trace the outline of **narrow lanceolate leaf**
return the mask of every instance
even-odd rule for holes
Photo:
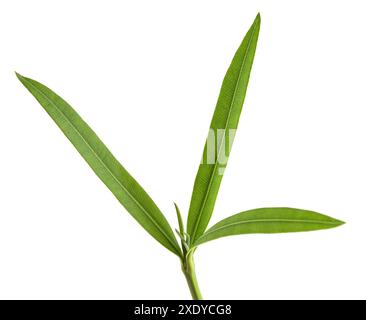
[[[234,235],[249,234],[265,234],[280,233],[301,232],[335,228],[345,223],[328,216],[311,211],[289,208],[262,208],[243,212],[225,219],[218,223],[208,230],[195,242],[194,246],[223,237]]]
[[[205,146],[202,160],[195,181],[190,206],[187,225],[188,232],[191,236],[192,242],[203,234],[208,224],[212,214],[230,149],[239,120],[245,97],[256,49],[260,26],[260,17],[259,13],[253,24],[249,30],[234,57],[223,81],[220,93],[214,114],[211,122],[209,135]]]
[[[17,76],[22,83],[38,101],[55,122],[96,174],[104,183],[119,201],[126,209],[155,239],[172,252],[180,256],[181,251],[171,228],[167,221],[157,206],[145,191],[117,160],[93,131],[73,109],[69,104],[47,87],[36,81],[17,74]]]

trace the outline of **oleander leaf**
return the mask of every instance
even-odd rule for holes
[[[231,149],[227,145],[227,139],[231,136],[231,144],[233,140],[233,133],[237,128],[245,97],[256,49],[260,26],[260,17],[259,13],[238,49],[224,78],[215,111],[211,122],[209,135],[214,134],[216,151],[212,157],[211,153],[208,149],[208,143],[206,143],[203,154],[203,161],[200,165],[197,173],[193,189],[190,206],[187,224],[187,229],[192,241],[200,237],[206,229],[212,215],[223,174],[224,166],[222,166],[221,159],[227,159]]]
[[[168,222],[155,203],[145,191],[117,160],[93,131],[66,101],[42,84],[36,81],[17,74],[18,78],[22,83],[37,100],[58,126],[97,175],[126,209],[148,233],[169,250],[179,256],[181,256],[181,251],[174,234]]]
[[[179,208],[177,204],[174,201],[174,204],[177,216],[178,223],[179,229],[179,233],[183,236],[184,236],[185,230],[184,231],[184,226],[182,216]]]
[[[334,228],[344,224],[344,222],[316,212],[298,209],[288,208],[262,208],[239,213],[223,220],[206,231],[194,244],[194,246],[223,237],[235,235],[248,234],[266,234],[279,233],[300,232],[311,231]]]

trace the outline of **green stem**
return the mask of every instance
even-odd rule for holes
[[[191,249],[184,258],[182,265],[182,269],[185,276],[193,299],[196,300],[201,300],[203,299],[199,288],[196,276],[195,269],[194,261],[194,257],[193,257],[195,249]]]

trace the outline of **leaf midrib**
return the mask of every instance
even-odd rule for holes
[[[133,196],[119,180],[113,173],[100,157],[94,150],[90,144],[77,129],[64,113],[63,111],[59,109],[57,105],[50,99],[48,97],[42,90],[38,88],[29,81],[27,79],[23,78],[25,80],[37,91],[52,105],[55,107],[55,108],[62,116],[72,128],[80,137],[95,156],[98,161],[100,162],[110,175],[117,183],[127,194],[133,201],[146,215],[153,224],[163,235],[174,248],[176,247],[174,244],[162,229],[149,214],[146,210]]]
[[[205,208],[207,200],[208,200],[208,196],[212,187],[213,179],[214,176],[217,169],[218,163],[217,158],[218,160],[221,153],[223,143],[223,139],[225,139],[225,134],[221,139],[220,147],[217,156],[214,166],[214,167],[211,173],[209,183],[202,206],[201,206],[198,217],[195,224],[194,230],[192,235],[192,239],[195,239],[195,236],[197,232],[198,226],[201,220],[203,208]],[[245,54],[244,58],[242,62],[239,74],[235,88],[230,106],[228,117],[227,117],[224,130],[226,131],[232,111],[235,98],[238,88],[239,83],[242,76],[242,71],[245,63],[248,56],[248,53],[252,43],[254,33],[258,25],[257,23],[253,28],[251,34]]]

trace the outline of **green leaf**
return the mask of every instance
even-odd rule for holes
[[[208,142],[206,143],[203,154],[203,163],[200,164],[195,181],[190,206],[187,225],[187,229],[193,241],[202,235],[206,229],[211,217],[221,182],[224,168],[226,163],[222,164],[222,159],[229,155],[230,151],[226,142],[231,133],[237,128],[246,93],[256,49],[260,26],[260,16],[259,13],[253,24],[249,30],[234,57],[223,81],[219,97],[210,127],[209,139],[211,134],[215,134],[215,147],[217,152],[211,153],[208,146]]]
[[[184,236],[185,231],[184,230],[184,226],[183,221],[180,210],[177,204],[174,201],[174,204],[177,216],[178,223],[179,227],[179,231],[182,236]]]
[[[278,233],[301,232],[327,229],[337,227],[345,223],[328,216],[311,211],[289,208],[262,208],[243,212],[232,216],[221,221],[208,230],[195,242],[194,246],[223,237],[234,235],[247,234],[267,234]]]
[[[172,230],[164,216],[154,202],[144,190],[117,160],[93,131],[73,109],[69,104],[47,87],[36,81],[17,74],[18,78],[22,83],[38,101],[70,141],[96,174],[105,184],[118,200],[135,219],[139,222],[142,227],[164,246],[177,255],[181,257],[181,251],[177,241]]]

